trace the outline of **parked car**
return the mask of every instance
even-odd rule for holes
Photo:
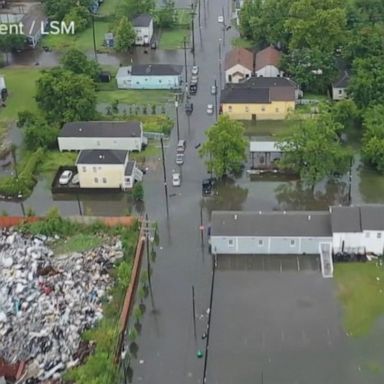
[[[216,95],[217,89],[218,88],[214,85],[212,85],[211,88],[211,93],[212,95]]]
[[[186,146],[186,141],[184,140],[179,140],[178,144],[177,145],[177,153],[184,153]]]
[[[188,100],[185,105],[185,111],[187,115],[188,115],[192,114],[193,110],[193,103],[192,103]]]
[[[212,104],[208,104],[207,107],[207,114],[212,115],[213,113],[213,106]]]
[[[176,187],[181,186],[181,177],[180,173],[173,173],[172,178],[172,185]]]
[[[198,76],[196,75],[192,75],[191,78],[190,84],[191,82],[191,84],[199,82],[198,81]]]
[[[208,178],[210,179],[204,179],[202,182],[202,191],[203,195],[210,195],[212,192],[213,185],[214,183],[212,178]]]
[[[197,93],[198,83],[197,81],[193,83],[191,82],[189,86],[189,91],[191,95],[195,95]]]
[[[61,175],[59,179],[59,184],[62,185],[67,185],[71,179],[73,174],[73,172],[69,170],[65,170]]]
[[[220,15],[219,17],[218,15],[218,23],[224,23],[224,16]]]
[[[192,75],[198,75],[199,71],[199,67],[196,65],[195,64],[192,68]]]
[[[177,153],[176,156],[176,164],[179,165],[183,165],[184,163],[184,154],[182,153]]]

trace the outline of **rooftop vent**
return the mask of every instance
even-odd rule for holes
[[[99,159],[104,159],[104,155],[100,154],[99,157]]]
[[[259,215],[263,214],[262,213],[262,211],[259,211]]]
[[[149,74],[151,71],[151,65],[148,65],[146,69],[146,73]]]
[[[311,215],[308,215],[308,221],[312,220],[311,219]]]
[[[285,209],[283,212],[284,215],[287,213]]]
[[[238,215],[236,213],[234,216],[234,220],[237,220],[238,219]]]

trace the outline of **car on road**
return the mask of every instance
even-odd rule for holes
[[[184,154],[182,153],[177,153],[176,156],[176,164],[179,165],[183,165],[184,163]]]
[[[178,144],[177,145],[177,153],[184,153],[186,146],[186,141],[184,140],[179,140]]]
[[[192,72],[191,70],[192,75],[198,75],[199,71],[199,67],[196,65],[195,64],[192,68]]]
[[[69,170],[65,170],[60,176],[59,180],[59,184],[62,185],[67,185],[70,181],[72,177],[73,173],[73,172]]]
[[[181,177],[180,173],[173,173],[172,176],[172,185],[176,187],[182,186],[181,185]]]
[[[193,110],[193,103],[191,103],[188,99],[187,102],[185,104],[185,111],[187,115],[188,115],[192,114]]]
[[[202,182],[202,194],[205,195],[210,195],[212,192],[212,190],[214,182],[212,178],[207,178],[209,179],[204,179]]]
[[[224,16],[220,15],[218,17],[218,23],[224,23]]]
[[[207,107],[207,114],[212,115],[214,110],[214,108],[212,104],[208,104]]]
[[[214,85],[212,85],[211,88],[211,93],[212,95],[216,95],[217,89],[218,88]]]
[[[189,92],[191,95],[195,95],[197,92],[198,84],[197,80],[196,82],[192,82],[192,80],[189,86]]]
[[[198,81],[198,75],[192,75],[191,78],[191,84],[199,82]]]

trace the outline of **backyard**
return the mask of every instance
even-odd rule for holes
[[[248,136],[277,136],[293,126],[299,122],[292,120],[260,120],[258,121],[242,121],[245,128],[245,134]]]

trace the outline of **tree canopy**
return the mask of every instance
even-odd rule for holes
[[[92,120],[96,113],[95,109],[96,105],[95,85],[92,79],[82,74],[75,74],[67,70],[58,68],[47,71],[43,71],[42,75],[37,82],[37,89],[36,100],[40,108],[49,122],[56,122],[60,124],[71,121],[86,120]]]
[[[131,22],[129,21],[127,17],[123,16],[119,21],[116,28],[115,33],[115,47],[116,51],[121,52],[126,52],[134,45],[135,41],[136,35]]]
[[[76,49],[69,49],[63,56],[61,60],[64,69],[68,70],[76,74],[83,74],[88,76],[96,81],[98,77],[100,70],[100,66],[93,60],[88,60],[87,56],[81,51]]]
[[[119,2],[116,14],[118,15],[125,16],[131,19],[143,13],[151,13],[155,6],[155,0],[123,0]]]
[[[236,173],[240,171],[246,158],[246,153],[247,141],[244,137],[244,127],[240,122],[232,120],[227,116],[224,115],[219,117],[219,120],[211,127],[206,132],[207,140],[202,146],[199,151],[200,156],[204,158],[207,166],[208,170],[213,172],[217,177],[221,178],[225,175]]]

